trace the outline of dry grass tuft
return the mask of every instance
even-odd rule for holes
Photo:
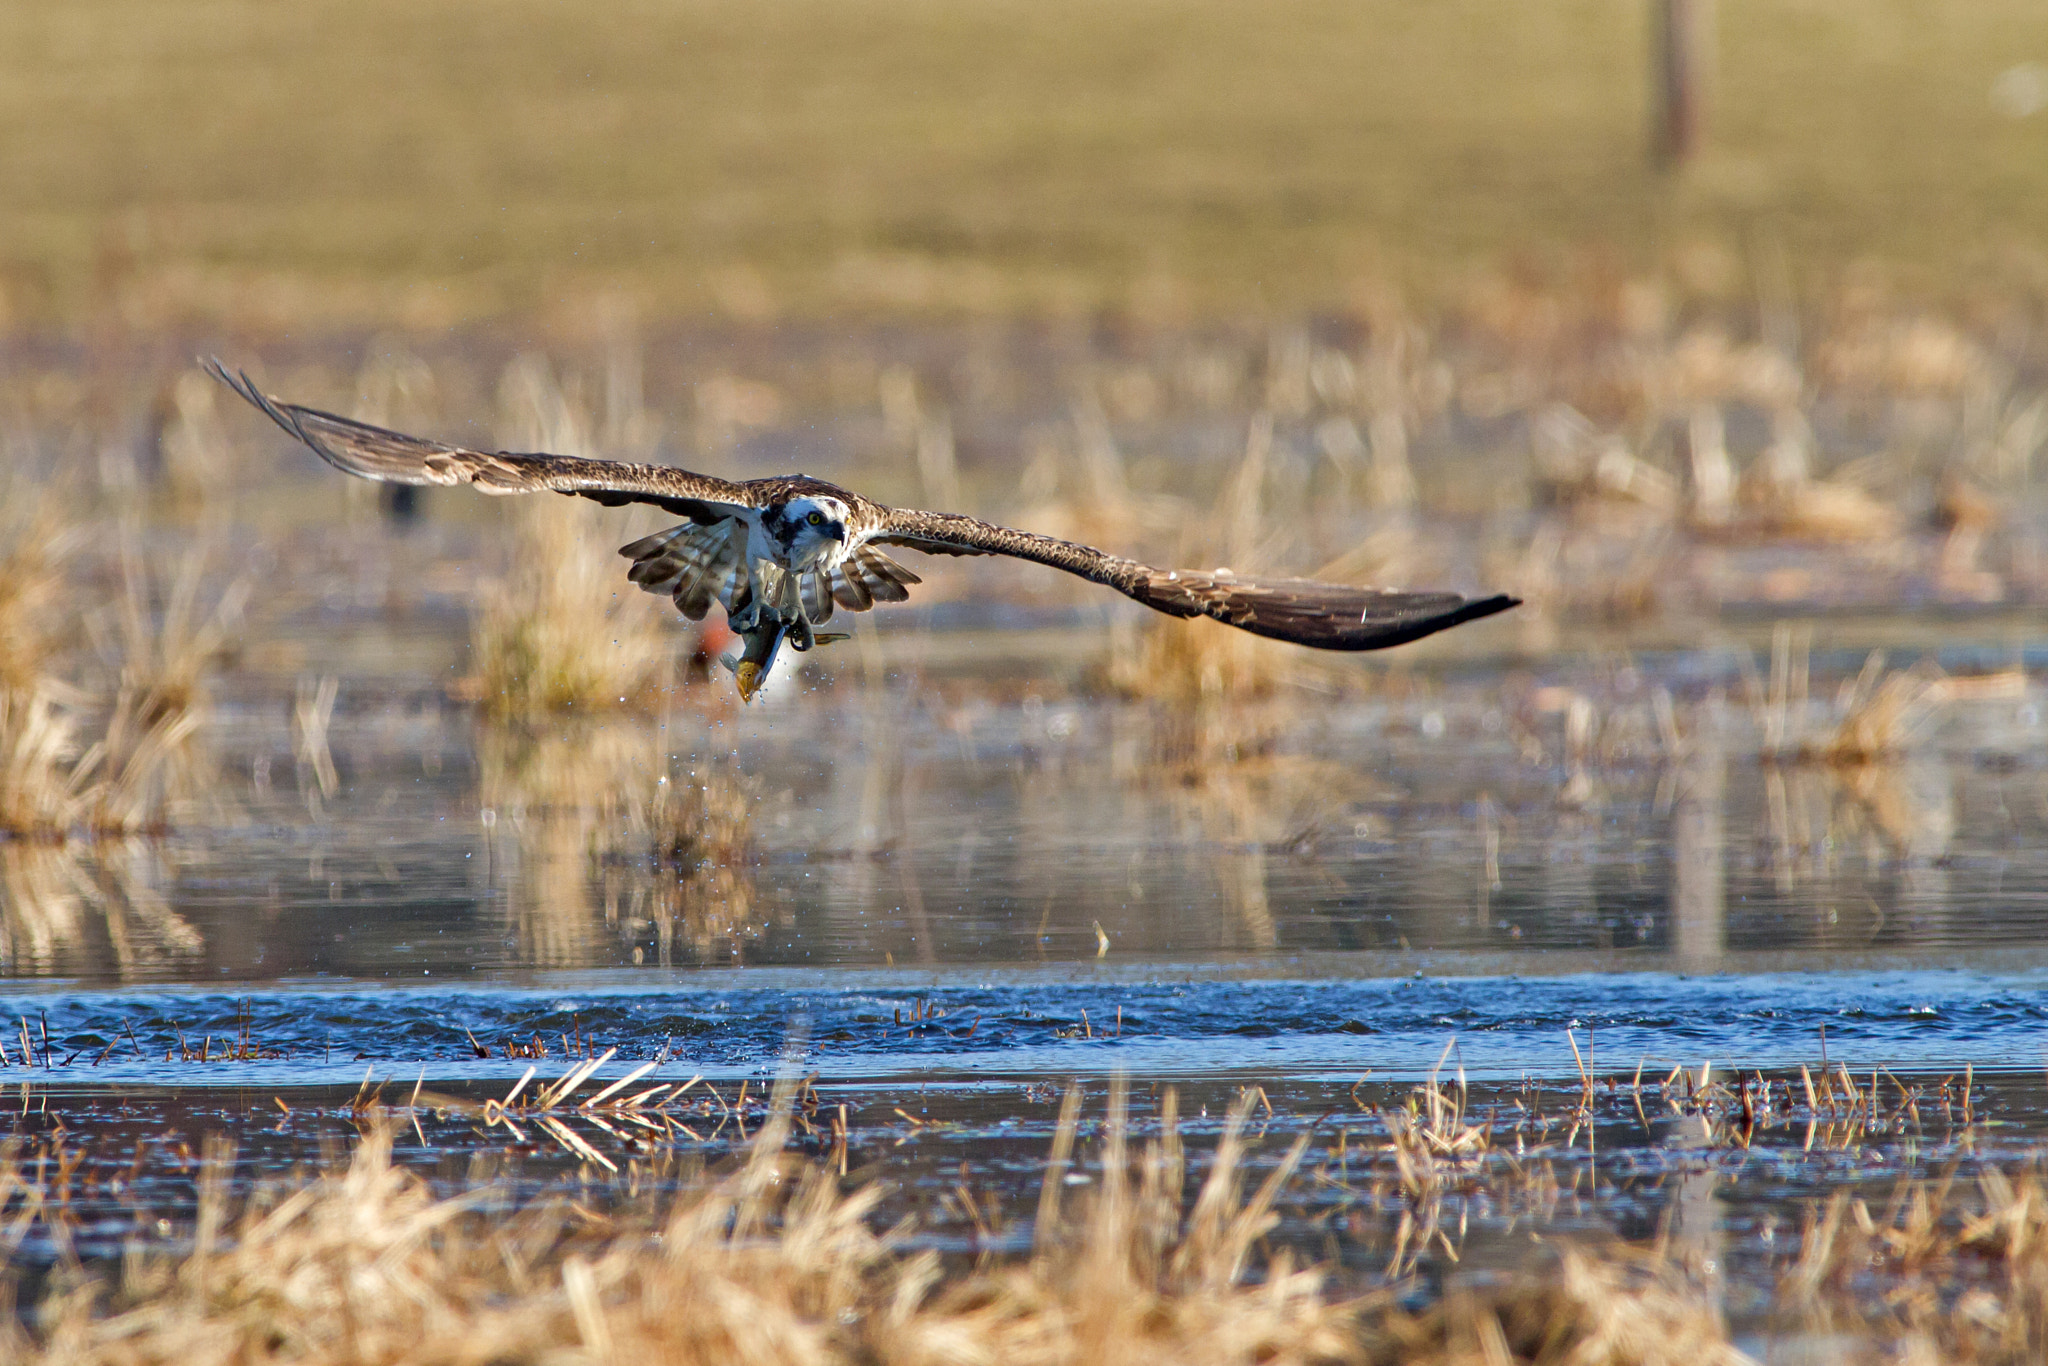
[[[49,841],[160,832],[164,827],[169,803],[180,784],[184,744],[198,727],[199,718],[189,710],[162,714],[147,723],[137,709],[137,698],[124,692],[114,706],[101,740],[85,744],[80,710],[42,690],[28,692],[0,691],[0,833],[22,840]]]
[[[1883,651],[1872,651],[1857,679],[1846,690],[1840,709],[1841,719],[1833,734],[1817,751],[1826,762],[1839,765],[1867,764],[1898,757],[1914,735],[1947,698],[1946,681],[1936,668],[1885,671]]]
[[[1746,654],[1738,654],[1747,705],[1760,733],[1764,757],[1848,768],[1898,760],[1946,704],[2015,699],[2025,695],[2028,680],[2020,669],[1967,677],[1950,677],[1929,661],[1904,669],[1888,669],[1884,650],[1872,650],[1857,677],[1841,686],[1831,709],[1818,714],[1810,701],[1810,654],[1813,632],[1782,623],[1775,628],[1768,681],[1758,673]]]
[[[1906,669],[1887,669],[1884,651],[1872,651],[1857,677],[1844,684],[1830,704],[1811,700],[1808,659],[1812,633],[1782,623],[1775,632],[1768,680],[1740,653],[1747,703],[1758,732],[1765,767],[1766,821],[1781,886],[1805,874],[1826,872],[1856,851],[1873,864],[1888,854],[1915,859],[1935,859],[1946,853],[1957,830],[1956,802],[1949,784],[1917,781],[1913,766],[1920,739],[1949,705],[2024,697],[2027,679],[2019,669],[1968,677],[1950,677],[1927,661]]]
[[[29,692],[42,685],[66,644],[71,618],[63,609],[66,564],[81,535],[76,528],[67,528],[53,496],[31,487],[27,477],[16,475],[0,480],[0,691]]]
[[[1617,1248],[1564,1250],[1550,1276],[1519,1278],[1487,1301],[1469,1292],[1454,1292],[1430,1310],[1412,1318],[1392,1313],[1376,1325],[1367,1359],[1379,1366],[1413,1363],[1454,1366],[1756,1366],[1751,1358],[1728,1343],[1725,1326],[1709,1299],[1682,1267],[1656,1250]]]
[[[47,498],[24,498],[0,565],[0,968],[51,971],[84,940],[88,919],[102,927],[121,971],[189,956],[199,948],[198,936],[155,891],[162,879],[155,849],[135,836],[163,833],[176,804],[202,787],[192,738],[203,722],[206,678],[218,661],[247,591],[244,585],[231,586],[207,611],[200,606],[201,556],[190,557],[160,604],[132,546],[133,530],[118,533],[124,586],[113,609],[114,623],[85,618],[83,632],[98,648],[98,660],[79,664],[68,624],[60,617],[71,547],[86,529],[62,525]],[[75,668],[87,675],[84,689],[61,676]]]
[[[80,791],[89,779],[89,770],[81,772],[76,722],[43,691],[0,690],[0,826],[18,838],[38,833],[61,836],[71,829],[81,810]]]
[[[122,563],[124,591],[118,605],[117,638],[101,646],[115,672],[115,703],[107,719],[104,741],[110,765],[124,772],[150,743],[163,743],[174,731],[180,741],[202,725],[207,714],[209,678],[233,646],[252,585],[246,578],[232,581],[208,609],[200,600],[206,553],[198,549],[187,556],[168,585],[159,588],[138,556],[124,552]],[[200,785],[188,747],[171,743],[162,755],[170,796],[185,795]]]
[[[526,717],[567,710],[601,711],[623,707],[652,708],[672,683],[672,661],[678,645],[663,602],[626,584],[615,548],[630,538],[616,516],[583,499],[535,496],[514,501],[511,572],[485,593],[471,632],[473,671],[464,688],[492,715]],[[501,387],[508,447],[580,455],[599,455],[580,406],[539,359],[526,356],[508,368]]]
[[[2048,1350],[2048,1185],[2037,1168],[2013,1176],[1988,1166],[1974,1179],[1902,1184],[1880,1210],[1845,1192],[1809,1215],[1796,1259],[1786,1268],[1780,1283],[1780,1331],[1861,1342],[1862,1350],[1845,1361],[1936,1361],[1963,1366],[2019,1366],[2040,1361]]]
[[[1287,678],[1287,648],[1202,618],[1184,619],[1154,614],[1137,626],[1135,640],[1121,638],[1111,652],[1109,683],[1126,696],[1187,706],[1270,696]],[[1223,564],[1243,575],[1253,572],[1268,553],[1263,543],[1265,490],[1273,440],[1273,415],[1263,412],[1252,419],[1243,457],[1223,486],[1208,516],[1190,516],[1182,523],[1180,563],[1220,551]],[[1221,537],[1202,535],[1202,528],[1221,528]]]

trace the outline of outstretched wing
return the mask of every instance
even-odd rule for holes
[[[699,522],[716,522],[746,513],[750,505],[741,485],[671,467],[537,453],[483,452],[422,439],[269,397],[244,374],[231,372],[215,357],[201,363],[213,375],[329,463],[346,472],[372,480],[420,485],[472,485],[483,493],[503,495],[549,491],[588,498],[608,506],[645,502]]]
[[[1044,564],[1113,588],[1148,607],[1178,617],[1205,616],[1258,635],[1323,649],[1357,651],[1391,647],[1516,606],[1519,600],[1502,594],[1473,600],[1450,592],[1410,593],[1356,588],[1310,580],[1240,578],[1223,569],[1212,573],[1159,569],[1073,543],[959,516],[906,509],[887,509],[872,540],[938,554],[1011,556]]]

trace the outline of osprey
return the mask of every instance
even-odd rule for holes
[[[746,648],[730,660],[744,701],[761,688],[785,639],[798,652],[841,637],[816,632],[839,608],[865,612],[877,602],[903,602],[920,578],[885,552],[884,546],[941,555],[1004,555],[1044,564],[1109,587],[1153,609],[1181,618],[1203,616],[1255,634],[1322,649],[1356,651],[1390,647],[1519,605],[1505,594],[1475,599],[1448,592],[1388,592],[1300,579],[1238,577],[1225,568],[1211,572],[1159,569],[1092,548],[955,514],[888,507],[832,483],[800,474],[732,482],[673,467],[537,453],[485,452],[429,441],[272,398],[213,358],[205,368],[327,462],[360,478],[414,485],[468,485],[495,495],[550,491],[613,506],[649,503],[685,520],[622,548],[633,583],[672,598],[684,616],[701,621],[715,601]]]

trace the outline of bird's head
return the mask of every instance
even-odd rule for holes
[[[841,499],[827,495],[795,497],[781,507],[773,528],[776,540],[785,547],[789,565],[793,568],[809,567],[834,549],[843,547],[847,537],[847,525],[850,509]]]

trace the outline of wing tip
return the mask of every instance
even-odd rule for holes
[[[1329,648],[1360,651],[1388,648],[1408,643],[1474,621],[1499,614],[1522,604],[1522,600],[1509,594],[1495,594],[1482,598],[1462,600],[1456,605],[1436,613],[1414,618],[1406,622],[1384,624],[1358,638],[1341,643],[1333,642]]]
[[[330,463],[350,472],[357,472],[308,431],[303,424],[284,406],[261,390],[244,370],[230,370],[218,356],[208,355],[197,359],[201,367],[244,400],[266,415],[281,429]]]
[[[1468,600],[1458,608],[1454,609],[1450,620],[1445,622],[1445,626],[1456,625],[1498,614],[1524,604],[1523,600],[1509,594],[1495,594],[1484,598]]]
[[[216,355],[204,355],[196,358],[201,368],[240,397],[275,418],[270,404],[245,371],[232,370]]]

